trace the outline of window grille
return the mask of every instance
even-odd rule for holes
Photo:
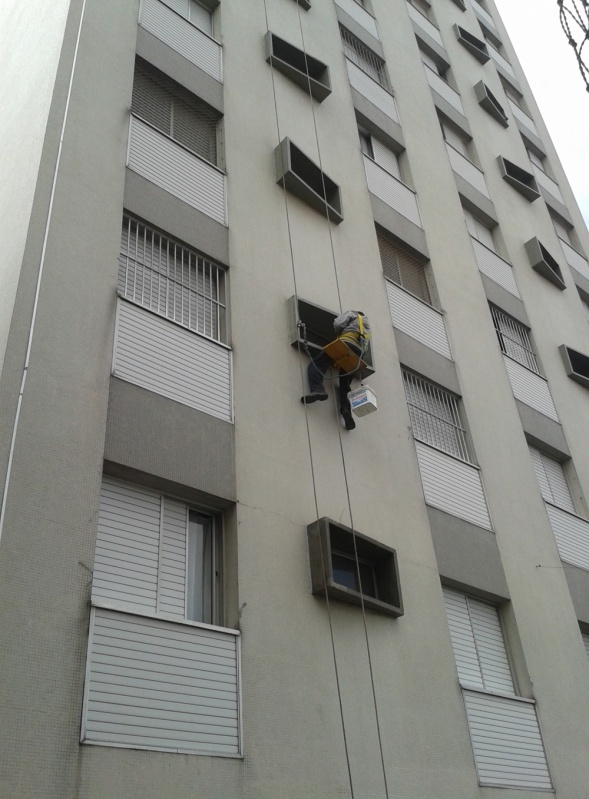
[[[379,230],[377,236],[384,276],[396,283],[431,306],[432,302],[425,271],[427,262],[425,259],[420,259],[399,242]]]
[[[136,65],[132,99],[132,112],[162,132],[216,166],[218,162],[217,138],[220,118],[219,114],[206,104],[183,90],[160,72],[138,61]]]
[[[390,92],[391,88],[385,70],[385,62],[375,53],[340,24],[340,32],[345,56],[359,67],[363,71],[388,91]]]
[[[466,432],[461,422],[457,397],[410,372],[403,371],[404,383],[412,429],[415,438],[463,460],[473,463],[467,443]]]
[[[533,350],[528,329],[523,325],[494,306],[490,306],[492,317],[502,352],[537,374],[541,374],[535,354]]]
[[[217,341],[225,341],[226,314],[225,289],[225,270],[204,257],[179,244],[132,218],[125,215],[123,222],[119,267],[119,294],[187,328]]]

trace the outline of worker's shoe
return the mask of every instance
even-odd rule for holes
[[[344,421],[346,430],[351,430],[355,429],[356,425],[352,415],[351,409],[347,408],[343,408],[340,412]]]
[[[307,395],[301,397],[301,403],[306,404],[311,404],[317,401],[324,401],[328,399],[328,393],[324,392],[314,392]]]

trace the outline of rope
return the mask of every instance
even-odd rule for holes
[[[567,8],[564,4],[564,0],[557,0],[561,25],[567,37],[569,45],[573,47],[580,71],[585,84],[586,89],[589,93],[589,67],[585,63],[583,55],[583,49],[589,40],[589,5],[587,0],[581,0],[583,7],[586,19],[583,18],[583,12],[577,5],[576,0],[570,0],[574,10]],[[573,36],[568,20],[574,21],[579,29],[582,36],[582,40],[579,45]]]
[[[386,798],[389,799],[389,795],[380,723],[374,678],[370,644],[368,633],[364,598],[362,587],[356,536],[346,464],[340,426],[338,417],[338,435],[344,480],[351,527],[357,578],[362,614],[373,701],[383,780]],[[308,66],[308,59],[302,22],[300,7],[298,7],[298,18],[306,71],[308,91],[314,127],[319,164],[321,170],[323,194],[326,211],[336,285],[340,304],[340,313],[342,309],[336,260],[330,223],[320,145]],[[337,415],[337,400],[334,394],[334,402]]]
[[[329,628],[335,678],[342,729],[342,732],[351,798],[355,799],[344,714],[340,680],[337,659],[330,602],[325,579],[325,554],[322,543],[320,548]],[[284,203],[289,245],[291,269],[297,310],[298,308],[298,294],[293,246],[287,195],[284,189]],[[319,518],[319,509],[312,447],[307,406],[304,402],[305,417],[314,501],[316,518]],[[270,62],[273,97],[278,145],[282,142],[281,136],[273,65]],[[302,390],[305,394],[305,379],[302,359],[299,358]],[[263,0],[266,29],[271,30],[268,17],[267,0]],[[297,336],[299,356],[301,352],[300,337]],[[280,157],[282,162],[282,153],[280,149]],[[325,186],[323,185],[324,194],[325,196]]]

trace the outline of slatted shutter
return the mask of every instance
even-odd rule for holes
[[[460,153],[467,158],[467,151],[465,142],[461,136],[451,127],[447,124],[442,124],[442,129],[445,140]]]
[[[163,516],[161,550],[159,569],[158,612],[182,619],[186,619],[186,586],[187,508],[185,504],[166,497],[163,501]]]
[[[572,513],[576,513],[572,497],[567,483],[562,464],[533,447],[529,447],[533,465],[543,498],[547,501],[559,507]]]
[[[374,160],[381,166],[398,179],[401,180],[401,173],[398,158],[396,154],[388,148],[383,145],[378,139],[371,137]]]
[[[444,587],[444,597],[452,642],[460,681],[471,687],[475,687],[490,691],[497,691],[514,694],[514,687],[499,618],[496,608],[489,604]]]
[[[209,106],[184,90],[157,70],[138,60],[136,65],[132,101],[132,112],[165,134],[216,166],[218,160],[217,139],[220,115]]]
[[[553,217],[552,216],[552,221],[556,232],[558,237],[566,243],[571,245],[570,235],[568,230],[563,224]]]
[[[467,227],[471,235],[477,239],[488,248],[495,252],[496,249],[491,230],[469,211],[467,209],[463,209],[464,214]]]
[[[421,260],[408,249],[392,237],[379,230],[377,234],[378,243],[384,275],[388,278],[430,305],[432,304],[425,271],[427,262],[425,259]]]
[[[535,373],[540,374],[538,363],[532,347],[529,329],[519,322],[494,306],[490,306],[491,313],[501,348],[504,353]]]
[[[391,91],[385,69],[385,62],[359,39],[344,27],[340,25],[340,32],[345,56],[358,66],[359,68],[377,82],[384,88]]]

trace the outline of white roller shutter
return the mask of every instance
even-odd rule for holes
[[[383,145],[378,139],[371,137],[374,159],[377,163],[398,179],[401,180],[401,175],[398,158],[396,154],[388,148]]]
[[[562,464],[533,447],[529,447],[530,453],[543,498],[547,501],[574,514],[576,510],[567,483]]]
[[[495,252],[496,250],[494,241],[491,230],[487,227],[467,209],[463,208],[464,215],[467,227],[471,235],[473,236],[491,250]]]
[[[184,619],[186,615],[186,562],[187,508],[185,504],[166,497],[163,501],[163,520],[159,577],[158,612]]]

